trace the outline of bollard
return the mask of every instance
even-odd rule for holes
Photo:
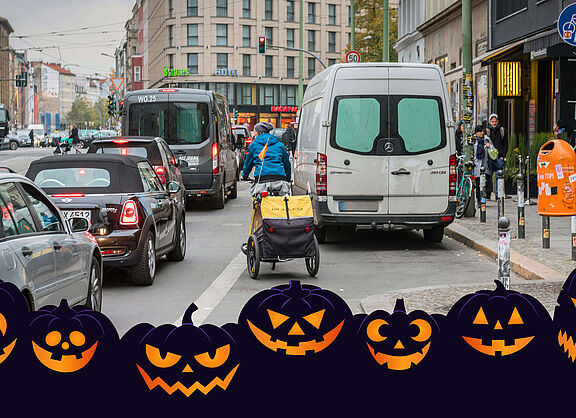
[[[526,175],[525,179],[526,185],[526,198],[525,205],[534,205],[535,203],[531,201],[530,194],[530,159],[529,155],[527,155],[526,160]]]
[[[498,201],[498,218],[500,218],[504,216],[504,200],[505,196],[504,189],[505,191],[504,182],[504,174],[503,170],[499,170],[497,173],[497,179]]]
[[[572,261],[576,261],[576,216],[572,216],[571,219],[571,231],[572,245],[572,249],[571,253],[572,257],[571,256]]]
[[[499,235],[498,244],[498,280],[502,282],[505,288],[509,291],[510,285],[510,223],[509,219],[505,217],[500,217],[498,223],[498,237]]]
[[[550,217],[548,216],[542,216],[542,248],[550,248]]]
[[[518,239],[525,239],[525,211],[524,206],[525,202],[524,197],[524,176],[521,171],[517,177],[517,195],[518,217]]]
[[[519,174],[521,174],[523,173],[522,166],[523,158],[522,160],[522,156],[523,155],[519,154],[518,159],[518,168]]]
[[[480,171],[480,222],[485,223],[486,221],[486,179],[485,168],[481,166]]]

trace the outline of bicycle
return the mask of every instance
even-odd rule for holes
[[[456,170],[456,182],[457,188],[456,193],[457,205],[455,214],[456,218],[461,218],[466,211],[470,202],[474,188],[473,177],[465,173],[469,170],[472,170],[475,164],[471,161],[464,162],[465,156],[461,155],[457,155],[458,163]]]

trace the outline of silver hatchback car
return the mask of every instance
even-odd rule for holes
[[[61,212],[42,191],[30,180],[17,174],[1,172],[0,178],[0,279],[13,283],[21,290],[32,311],[46,305],[58,305],[63,298],[68,300],[69,305],[84,304],[100,312],[102,297],[102,258],[96,240],[86,231],[89,225],[82,219],[65,220]]]

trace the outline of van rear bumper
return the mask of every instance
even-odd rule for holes
[[[456,202],[449,202],[447,209],[444,213],[440,214],[427,215],[374,215],[364,214],[360,215],[354,214],[334,214],[328,208],[327,202],[316,201],[316,222],[318,226],[354,226],[358,229],[429,229],[437,226],[446,227],[454,221]]]
[[[183,181],[186,188],[186,197],[191,199],[206,198],[211,198],[215,196],[219,193],[220,189],[221,182],[221,178],[220,174],[213,174],[212,183],[211,188],[193,188],[189,185],[186,185],[186,179],[183,177]]]

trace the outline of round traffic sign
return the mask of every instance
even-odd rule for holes
[[[576,46],[576,2],[566,7],[561,13],[558,19],[557,28],[561,38],[567,43],[573,46]]]
[[[349,63],[357,63],[361,61],[361,57],[359,52],[352,50],[354,51],[349,51],[346,55],[346,62]]]

